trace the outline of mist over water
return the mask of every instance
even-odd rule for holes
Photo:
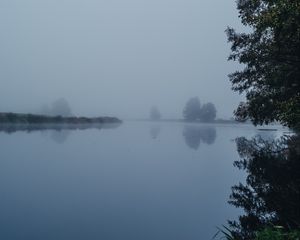
[[[69,103],[75,115],[97,116],[108,115],[124,118],[148,118],[151,106],[156,105],[165,118],[181,118],[184,105],[190,97],[199,96],[201,102],[214,102],[218,111],[217,117],[230,118],[233,110],[242,98],[231,91],[227,74],[237,69],[237,65],[226,61],[229,49],[224,31],[228,25],[240,28],[234,1],[157,0],[147,1],[127,0],[103,1],[85,0],[87,1],[71,0],[58,1],[48,0],[1,0],[0,5],[0,29],[1,33],[0,44],[0,112],[36,112],[46,104],[50,105],[59,98],[65,98]]]

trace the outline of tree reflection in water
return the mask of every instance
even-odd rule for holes
[[[300,228],[300,139],[299,135],[287,137],[287,136],[271,141],[264,140],[259,137],[249,140],[242,138],[237,138],[237,148],[241,159],[233,164],[240,169],[246,171],[248,175],[245,184],[240,183],[232,187],[232,192],[229,203],[237,207],[244,209],[244,215],[240,216],[237,221],[229,221],[230,228],[233,230],[232,235],[237,239],[254,239],[255,232],[271,225],[276,226],[280,226],[290,230]]]
[[[184,130],[183,131],[183,135],[185,139],[186,145],[193,149],[197,150],[199,148],[201,141],[209,145],[214,143],[216,138],[216,130],[214,127],[200,126],[185,126]]]
[[[151,126],[150,129],[150,135],[152,139],[157,139],[160,133],[161,129],[159,125],[153,125],[155,126]]]
[[[12,134],[19,131],[29,133],[40,131],[44,136],[47,136],[47,132],[50,131],[51,133],[51,139],[57,143],[61,144],[65,142],[68,138],[72,131],[79,130],[96,129],[100,130],[105,129],[112,129],[116,128],[120,126],[120,123],[116,123],[94,124],[57,124],[53,123],[55,124],[0,124],[0,133],[4,132],[8,134]]]

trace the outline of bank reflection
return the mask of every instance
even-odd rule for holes
[[[0,124],[0,133],[3,132],[7,134],[12,134],[18,132],[27,132],[25,133],[40,132],[44,137],[48,136],[48,132],[50,132],[50,138],[55,142],[61,144],[65,142],[74,130],[82,130],[95,129],[99,130],[108,129],[114,129],[120,126],[122,124],[116,123],[112,123],[114,124]]]
[[[249,140],[245,138],[240,138],[236,139],[238,153],[241,159],[233,164],[241,170],[246,171],[247,174],[246,183],[240,183],[232,187],[232,191],[229,203],[244,210],[244,214],[240,216],[237,220],[229,221],[230,228],[235,239],[254,239],[256,232],[263,229],[268,226],[280,226],[287,230],[299,229],[300,225],[300,136],[285,136],[275,140],[265,140],[259,136]]]
[[[183,136],[185,140],[186,145],[192,149],[197,150],[202,142],[206,144],[210,145],[214,143],[216,138],[216,130],[214,127],[204,126],[190,125],[186,125],[184,128],[183,132]]]

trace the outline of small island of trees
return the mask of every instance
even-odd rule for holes
[[[207,122],[211,122],[215,121],[217,112],[216,108],[214,104],[210,102],[206,103],[201,106],[200,101],[198,97],[193,97],[187,101],[186,105],[183,111],[183,116],[186,121],[196,121]]]

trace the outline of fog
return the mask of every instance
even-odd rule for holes
[[[234,109],[242,97],[232,91],[227,75],[237,69],[238,65],[227,61],[230,50],[224,31],[227,26],[241,28],[234,0],[219,1],[201,0],[79,0],[0,0],[0,29],[1,33],[0,44],[0,112],[10,111],[15,112],[35,112],[45,104],[50,104],[57,99],[66,98],[71,107],[73,114],[92,116],[110,115],[122,118],[141,118],[148,117],[151,106],[156,105],[164,118],[181,118],[184,105],[190,97],[198,96],[201,102],[213,102],[217,109],[217,117],[230,118]]]

